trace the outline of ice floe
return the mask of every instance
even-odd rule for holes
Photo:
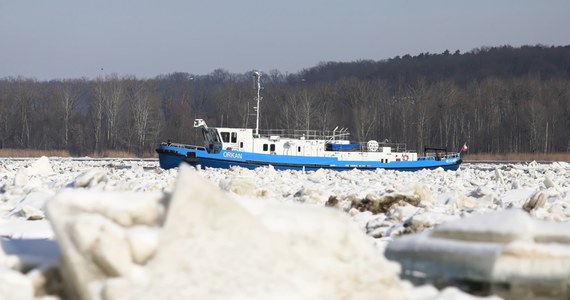
[[[443,224],[433,230],[403,237],[389,244],[386,250],[386,256],[400,263],[407,273],[413,277],[414,272],[419,272],[426,278],[436,278],[450,282],[462,282],[478,289],[485,286],[482,292],[495,293],[510,299],[533,299],[540,298],[565,299],[570,295],[566,287],[570,281],[570,224],[537,220],[521,209],[508,209],[501,211],[477,215]]]
[[[563,285],[541,284],[533,287],[529,278],[549,278],[559,283],[564,281],[563,270],[566,266],[565,224],[570,218],[570,164],[563,162],[544,164],[463,165],[459,171],[422,171],[410,173],[384,170],[339,172],[324,170],[314,172],[278,171],[270,167],[255,169],[160,170],[156,161],[45,158],[18,160],[0,159],[0,277],[21,287],[21,295],[0,285],[0,297],[39,297],[48,295],[84,299],[220,298],[374,299],[376,295],[396,299],[469,299],[473,297],[431,278],[452,278],[446,283],[462,288],[462,274],[480,274],[466,279],[494,284],[486,291],[508,297],[532,294],[554,299],[568,290]],[[426,283],[436,284],[441,290],[429,285],[415,286],[399,278],[399,265],[383,258],[386,247],[388,256],[402,264],[404,277],[423,277]],[[58,252],[31,252],[19,241],[26,241]],[[444,259],[430,252],[437,248],[448,254]],[[549,260],[537,269],[535,257]],[[481,263],[465,263],[465,257]]]

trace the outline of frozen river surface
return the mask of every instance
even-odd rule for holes
[[[475,215],[514,208],[526,210],[534,219],[563,223],[570,219],[570,164],[563,162],[540,164],[534,162],[515,164],[465,164],[457,171],[434,171],[402,172],[381,170],[340,172],[321,170],[315,172],[277,171],[269,167],[252,170],[238,168],[229,170],[213,169],[201,170],[194,173],[225,192],[228,196],[265,222],[256,203],[280,203],[303,209],[337,210],[352,220],[381,257],[387,245],[398,237],[429,230],[441,224]],[[21,269],[23,255],[18,256],[19,246],[8,242],[23,239],[56,239],[46,211],[46,207],[53,197],[64,191],[74,190],[113,197],[120,203],[121,192],[170,195],[175,194],[178,169],[165,170],[159,169],[156,161],[67,159],[46,157],[38,159],[0,159],[0,235],[3,239],[4,251],[0,251],[0,269]],[[418,293],[409,287],[407,292],[408,298],[417,298]],[[492,226],[502,227],[500,220],[489,218]],[[289,225],[285,221],[278,224],[281,230]],[[49,245],[51,257],[58,255]],[[28,273],[26,280],[34,282]],[[291,224],[299,221],[291,218]],[[15,257],[20,260],[19,264],[14,261]]]

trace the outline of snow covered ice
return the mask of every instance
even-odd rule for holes
[[[568,299],[567,285],[570,281],[570,223],[558,223],[535,220],[521,209],[509,209],[490,213],[478,215],[440,225],[433,230],[403,237],[389,244],[386,253],[387,257],[400,262],[404,269],[421,273],[429,278],[436,278],[440,281],[469,281],[473,285],[484,282],[488,291],[515,299]]]
[[[278,171],[270,167],[255,169],[161,170],[156,161],[130,160],[78,160],[43,157],[39,159],[0,159],[0,234],[3,238],[0,254],[0,299],[23,299],[60,294],[65,298],[98,299],[142,299],[160,295],[167,298],[175,298],[180,295],[197,298],[231,299],[323,299],[469,299],[473,297],[452,286],[438,291],[431,285],[414,286],[398,277],[402,271],[399,264],[384,258],[385,249],[397,248],[406,254],[406,243],[414,245],[431,233],[447,228],[453,242],[479,235],[484,239],[511,234],[517,237],[517,243],[496,246],[520,253],[539,251],[549,254],[559,268],[550,273],[563,272],[569,254],[566,249],[568,240],[563,237],[554,238],[533,248],[529,241],[537,237],[530,232],[508,225],[518,218],[520,224],[542,230],[539,236],[553,236],[570,219],[570,164],[563,162],[544,164],[463,165],[459,171],[422,171],[410,173],[384,170],[339,172],[324,170],[314,172]],[[407,273],[415,259],[422,259],[422,251],[399,259]],[[550,269],[529,268],[512,273],[539,277]],[[436,270],[453,275],[453,265],[441,264],[422,271]],[[515,216],[494,216],[506,210],[521,212]],[[496,274],[485,274],[490,281],[498,278]],[[199,274],[184,271],[200,270]],[[478,219],[470,223],[470,216]]]

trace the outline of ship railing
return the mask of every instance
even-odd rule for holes
[[[343,129],[330,131],[316,130],[302,130],[280,129],[270,129],[260,130],[260,136],[286,138],[313,140],[324,140],[330,143],[341,140],[348,140],[350,134],[346,128],[341,128]],[[382,147],[390,147],[392,152],[411,152],[407,148],[406,144],[404,143],[378,142],[379,150]],[[367,142],[360,142],[360,151],[371,152],[368,148]]]
[[[361,142],[360,145],[360,151],[365,152],[382,152],[383,147],[390,147],[392,153],[393,152],[403,153],[408,152],[416,152],[413,150],[409,150],[407,149],[407,145],[404,143],[396,143],[378,142],[378,147],[376,150],[372,149],[369,149],[368,144],[368,142]]]
[[[424,148],[424,155],[423,157],[427,159],[433,159],[438,160],[442,159],[451,158],[461,157],[460,153],[453,152],[449,152],[448,153],[447,148],[433,148],[428,147]]]
[[[260,136],[277,136],[281,138],[303,139],[310,140],[325,140],[329,141],[342,140],[340,139],[346,140],[350,134],[345,128],[343,131],[334,131],[312,130],[302,130],[280,129],[269,129],[261,130],[260,128],[259,132]]]
[[[166,142],[161,142],[160,146],[172,146],[176,147],[189,149],[196,150],[202,150],[206,151],[206,148],[202,146],[191,145],[185,144],[176,143]]]
[[[378,142],[378,151],[384,147],[389,147],[391,148],[391,152],[414,152],[412,151],[407,149],[407,145],[404,143],[394,143],[382,142]],[[368,150],[368,143],[361,143],[366,150],[367,152]]]
[[[460,153],[449,153],[445,155],[441,158],[453,158],[460,157]]]
[[[426,160],[439,160],[451,158],[458,158],[462,157],[458,154],[460,153],[451,153],[440,155],[436,155],[429,153],[431,154],[423,154],[425,155],[421,157],[421,159]]]

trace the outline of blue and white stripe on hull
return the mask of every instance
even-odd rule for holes
[[[165,169],[177,167],[180,163],[185,162],[195,166],[218,168],[230,168],[236,166],[251,169],[259,167],[271,165],[278,170],[304,170],[308,171],[321,169],[328,169],[340,171],[356,169],[368,170],[372,170],[380,168],[385,169],[407,171],[415,171],[425,169],[433,169],[442,168],[445,170],[457,170],[462,161],[459,157],[445,158],[440,160],[430,159],[422,159],[415,161],[395,161],[387,163],[383,163],[378,161],[345,161],[339,160],[335,157],[298,156],[263,154],[223,150],[218,153],[209,153],[204,150],[194,149],[172,146],[161,146],[158,149],[160,166]]]
[[[194,163],[195,166],[218,168],[229,168],[237,166],[249,169],[271,165],[275,170],[299,170],[312,171],[320,169],[328,169],[338,171],[344,171],[356,169],[365,170],[371,170],[380,169],[404,171],[416,171],[424,169],[434,169],[441,168],[445,170],[457,170],[459,166],[459,163],[452,164],[446,163],[442,164],[420,165],[396,166],[395,163],[381,164],[377,166],[366,166],[344,165],[327,165],[305,164],[285,164],[261,162],[253,162],[249,161],[243,162],[212,159],[203,158],[199,159],[199,163]]]

